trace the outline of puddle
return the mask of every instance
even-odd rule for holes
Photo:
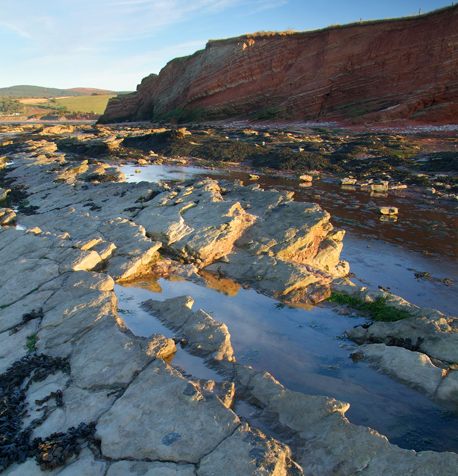
[[[427,258],[419,254],[392,244],[355,237],[353,232],[349,232],[345,238],[341,258],[348,261],[352,272],[357,276],[351,279],[355,284],[367,286],[375,290],[380,286],[418,306],[428,308],[432,308],[456,317],[458,308],[458,268],[455,263],[434,258]],[[423,272],[428,271],[433,276],[439,278],[448,278],[452,281],[448,285],[442,282],[424,279],[416,279],[415,272]],[[365,252],[364,248],[370,247],[370,252]]]
[[[125,323],[132,331],[135,335],[147,337],[154,333],[161,334],[169,338],[174,338],[174,333],[155,317],[144,311],[140,307],[141,302],[150,299],[156,299],[155,295],[148,289],[144,289],[133,286],[129,287],[115,285],[114,291],[118,299],[118,313]],[[171,363],[175,366],[180,366],[188,373],[197,378],[220,382],[224,381],[223,377],[219,375],[216,371],[205,366],[202,359],[193,355],[182,349],[178,343],[176,353]]]
[[[172,166],[162,165],[150,165],[146,166],[132,165],[125,164],[121,171],[126,175],[126,182],[133,182],[148,181],[152,182],[157,181],[157,182],[164,181],[183,181],[195,176],[199,176],[205,174],[206,170],[198,167],[190,167],[171,165]],[[135,172],[136,170],[140,170],[140,172]]]
[[[138,304],[150,298],[160,300],[187,294],[194,298],[193,311],[201,308],[216,320],[223,322],[228,326],[235,355],[237,361],[257,369],[268,371],[288,389],[314,395],[326,395],[350,403],[351,407],[346,415],[352,423],[371,427],[388,437],[391,442],[407,449],[445,451],[458,451],[458,417],[444,410],[419,393],[371,369],[363,362],[354,363],[349,356],[355,345],[340,337],[346,329],[363,322],[363,318],[336,314],[329,306],[316,307],[309,311],[302,309],[285,306],[281,303],[251,290],[239,289],[238,293],[230,295],[186,281],[174,282],[162,279],[156,282],[146,281],[136,283],[136,287],[115,286],[120,308],[132,311],[121,315],[126,323],[138,335],[148,335],[153,332],[160,332],[170,337],[172,333],[156,319],[138,308]],[[205,367],[202,362],[199,368],[191,370],[190,366],[203,361],[195,356],[191,361],[187,352],[180,350],[176,353],[184,358],[180,364],[196,377],[217,379],[203,375]],[[173,364],[178,362],[175,357]]]

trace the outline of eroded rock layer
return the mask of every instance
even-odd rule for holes
[[[399,119],[411,119],[423,122],[454,122],[458,116],[458,73],[455,66],[458,56],[458,6],[441,9],[426,15],[390,20],[351,24],[309,32],[247,35],[225,40],[209,41],[204,50],[197,51],[194,55],[172,60],[157,75],[153,74],[142,80],[135,93],[110,99],[100,123],[167,118],[176,118],[186,121],[198,119],[215,119],[250,116],[255,119],[282,120],[350,120],[354,122],[366,122]]]

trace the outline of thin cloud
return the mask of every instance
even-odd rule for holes
[[[188,55],[205,46],[208,37],[201,40],[202,29],[226,15],[248,16],[260,10],[282,5],[286,0],[166,0],[119,0],[115,1],[101,0],[44,0],[40,2],[29,0],[17,0],[13,2],[3,2],[0,23],[1,34],[7,39],[9,47],[0,68],[0,77],[9,83],[41,83],[50,85],[51,81],[58,87],[69,87],[68,80],[90,85],[87,81],[94,80],[93,87],[115,87],[108,82],[125,85],[120,88],[129,89],[126,85],[135,79],[135,84],[150,72],[157,72],[174,57]],[[193,41],[184,41],[191,30]]]
[[[255,10],[270,8],[284,4],[286,0],[195,0],[191,2],[187,0],[123,0],[115,2],[109,2],[98,0],[80,0],[76,2],[61,2],[54,0],[46,0],[42,2],[19,0],[2,7],[2,23],[13,29],[19,34],[33,40],[40,47],[49,51],[72,51],[75,45],[105,43],[113,41],[126,41],[154,36],[162,31],[165,27],[195,18],[214,14],[232,8],[243,6],[242,13],[251,14]]]

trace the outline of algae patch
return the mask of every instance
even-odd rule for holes
[[[404,310],[400,310],[394,307],[388,306],[386,303],[386,298],[381,297],[371,302],[367,302],[362,299],[334,292],[327,300],[329,302],[334,302],[341,305],[345,305],[366,315],[367,317],[377,321],[392,322],[412,317],[411,314]]]

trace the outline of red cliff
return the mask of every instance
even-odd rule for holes
[[[261,33],[223,40],[209,41],[204,49],[190,56],[172,60],[156,75],[145,77],[135,93],[111,99],[100,122],[169,119],[185,121],[239,117],[285,121],[292,120],[348,120],[355,123],[402,119],[409,119],[424,122],[456,122],[458,118],[458,5],[435,11],[425,15],[331,27],[323,30],[299,33]]]

